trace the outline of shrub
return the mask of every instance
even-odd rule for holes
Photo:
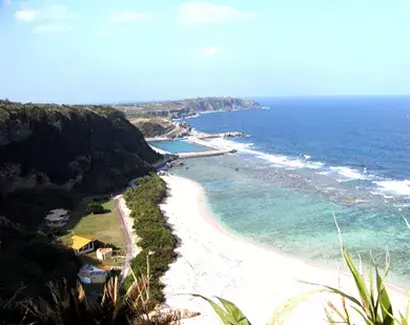
[[[101,204],[94,202],[90,203],[89,203],[87,207],[87,213],[90,214],[100,214],[104,212],[104,208]]]
[[[158,205],[166,195],[166,188],[165,184],[161,178],[155,174],[142,178],[138,182],[138,187],[128,189],[124,194],[128,207],[132,210],[131,217],[134,218],[134,226],[136,233],[140,239],[138,244],[143,249],[132,261],[131,266],[134,273],[138,275],[146,274],[147,270],[146,266],[148,255],[150,260],[151,286],[151,296],[153,300],[159,303],[164,301],[163,286],[159,279],[168,269],[169,264],[175,260],[176,256],[174,250],[177,244],[176,238],[167,224],[161,211]],[[132,279],[126,279],[126,285],[129,284]]]

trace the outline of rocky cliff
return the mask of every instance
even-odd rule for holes
[[[129,122],[120,111],[108,107],[92,106],[71,106],[24,104],[0,101],[0,213],[20,222],[25,216],[21,215],[23,211],[18,211],[10,205],[16,204],[16,196],[20,205],[25,205],[27,200],[41,201],[42,206],[50,203],[44,195],[38,195],[38,191],[42,189],[55,193],[59,191],[80,192],[84,191],[107,192],[124,185],[131,179],[146,174],[152,170],[151,164],[161,158],[146,143],[140,131]],[[36,194],[26,193],[32,189]]]

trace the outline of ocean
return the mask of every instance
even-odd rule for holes
[[[358,262],[359,254],[365,265],[370,261],[370,252],[379,265],[383,265],[387,251],[391,259],[391,275],[389,281],[410,290],[410,232],[403,218],[410,218],[410,97],[326,97],[322,98],[257,98],[265,109],[212,113],[189,119],[189,123],[198,131],[209,132],[243,131],[250,137],[227,140],[213,140],[237,150],[238,154],[186,160],[184,166],[174,169],[175,174],[195,180],[203,186],[207,194],[210,212],[226,229],[267,247],[304,260],[312,264],[332,268],[343,265],[337,231],[333,219],[334,213],[342,230],[344,245]]]

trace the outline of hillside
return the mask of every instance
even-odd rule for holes
[[[175,128],[171,121],[167,119],[163,118],[155,117],[130,117],[129,120],[132,124],[138,128],[145,137],[153,137],[158,135],[162,135],[166,134],[170,132]]]
[[[161,158],[148,146],[139,130],[127,121],[122,113],[112,108],[97,106],[63,106],[51,104],[46,105],[13,103],[8,101],[0,101],[0,214],[23,225],[35,226],[44,215],[44,210],[71,205],[66,193],[97,192],[108,192],[127,184],[130,179],[147,174],[153,168],[150,164]]]
[[[174,138],[181,137],[187,135],[191,131],[191,127],[188,123],[184,121],[180,121],[176,123],[171,121],[170,119],[158,117],[140,116],[135,117],[129,117],[129,121],[140,130],[145,137],[150,137],[165,136],[169,138]]]
[[[245,109],[260,108],[260,105],[256,101],[239,98],[229,97],[208,97],[204,98],[186,99],[172,101],[139,103],[135,103],[116,105],[114,107],[123,111],[130,116],[144,115],[174,118],[180,118],[190,116],[202,112],[220,111],[218,110],[226,111],[240,109]]]

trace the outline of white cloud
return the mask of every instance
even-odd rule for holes
[[[179,8],[179,13],[178,22],[184,24],[218,23],[223,23],[235,21],[240,20],[246,20],[251,19],[255,16],[253,13],[239,10],[229,6],[224,6],[211,3],[207,2],[189,2],[182,4]]]
[[[217,54],[218,54],[219,50],[217,47],[213,46],[214,47],[210,47],[204,50],[202,53],[207,56],[213,56]]]
[[[71,31],[72,29],[72,27],[68,25],[60,24],[55,24],[51,23],[51,24],[38,25],[34,27],[33,32],[37,34],[54,33],[58,33]]]
[[[15,15],[16,19],[29,23],[34,23],[33,32],[42,34],[43,33],[55,33],[69,31],[73,28],[69,25],[62,22],[76,18],[76,15],[72,12],[66,7],[62,5],[55,4],[35,10],[31,9],[24,9],[16,11]]]
[[[17,19],[26,22],[33,22],[39,15],[39,11],[33,10],[18,10],[20,11],[16,11],[15,16]]]
[[[144,20],[151,19],[152,17],[152,13],[146,12],[126,11],[116,12],[111,18],[111,21],[117,23],[126,23],[135,21],[140,20]]]

